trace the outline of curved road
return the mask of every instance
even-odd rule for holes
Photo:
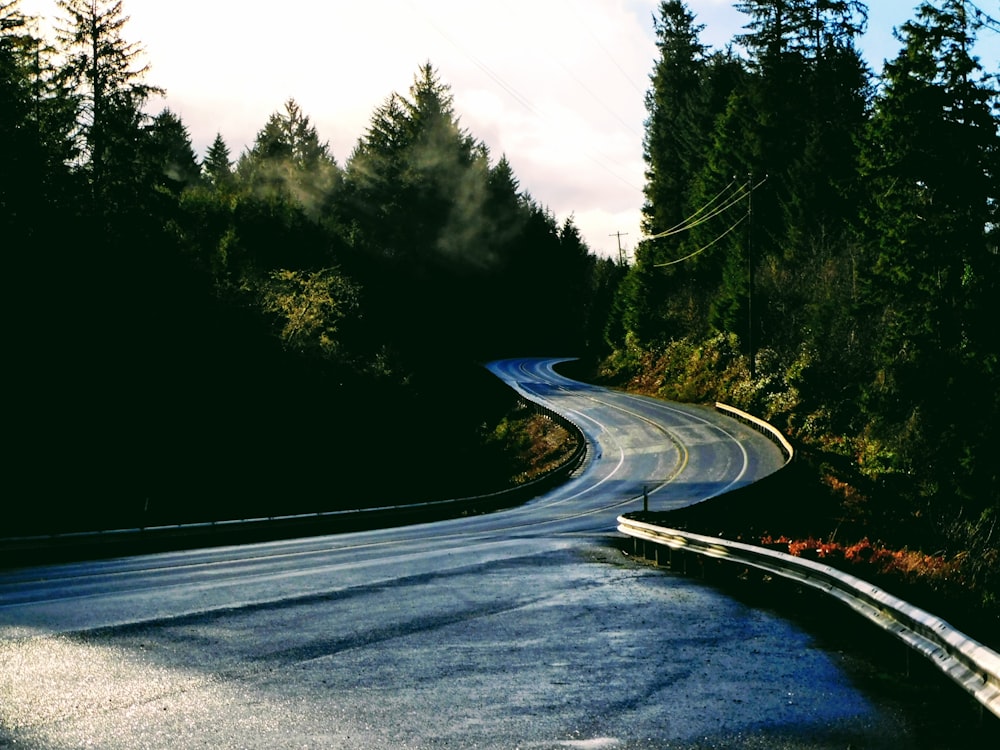
[[[675,405],[584,385],[557,375],[553,360],[507,360],[489,366],[512,387],[573,419],[588,435],[588,460],[567,484],[523,506],[499,513],[394,529],[0,572],[0,748],[524,748],[843,747],[910,747],[906,725],[853,686],[837,655],[826,653],[806,634],[779,617],[749,608],[694,580],[631,564],[611,545],[618,513],[641,506],[644,489],[654,510],[691,503],[763,477],[782,464],[780,451],[764,437],[706,408]]]

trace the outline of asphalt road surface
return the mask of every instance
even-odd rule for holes
[[[701,500],[773,472],[783,461],[778,449],[759,434],[711,410],[637,398],[560,378],[545,359],[496,362],[490,368],[513,387],[572,418],[589,436],[588,460],[566,485],[518,508],[492,514],[393,529],[73,564],[32,567],[0,573],[0,748],[503,748],[903,748],[920,746],[905,718],[855,685],[839,654],[824,651],[810,635],[776,614],[748,606],[697,580],[635,564],[613,546],[617,515],[641,507],[644,489],[654,510]]]

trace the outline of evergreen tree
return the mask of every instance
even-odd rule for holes
[[[761,67],[765,68],[789,54],[800,55],[808,59],[815,59],[823,55],[824,51],[852,42],[864,32],[867,22],[867,5],[860,0],[740,0],[734,6],[752,19],[746,26],[749,31],[736,37],[736,41],[746,47]]]
[[[916,19],[900,27],[901,53],[885,67],[883,90],[877,102],[864,152],[863,177],[870,194],[862,205],[866,250],[863,284],[864,313],[878,322],[873,365],[875,376],[865,389],[864,409],[873,426],[872,435],[884,448],[881,459],[868,468],[916,479],[916,491],[924,496],[997,497],[996,471],[990,467],[997,448],[997,349],[994,325],[999,318],[997,257],[990,247],[989,229],[995,218],[1000,152],[998,121],[992,110],[999,100],[996,85],[970,54],[976,26],[962,0],[944,0],[937,6],[926,2],[918,8]],[[975,415],[958,427],[955,412],[970,394],[983,394]]]
[[[75,251],[78,225],[71,219],[78,195],[69,165],[75,156],[72,134],[76,105],[67,91],[59,85],[53,51],[34,31],[34,20],[25,16],[16,2],[0,3],[0,143],[0,238],[5,277],[9,282],[3,301],[4,334],[10,362],[11,392],[18,394],[6,416],[7,430],[30,453],[43,443],[48,413],[42,404],[50,405],[61,388],[52,380],[66,371],[61,359],[72,346],[72,336],[62,335],[59,347],[52,346],[53,332],[65,330],[68,319],[78,323],[81,280]],[[11,466],[24,459],[25,465],[35,466],[33,456],[8,455]]]
[[[411,234],[410,249],[416,256],[430,259],[442,251],[451,258],[478,263],[480,258],[467,255],[462,259],[462,248],[456,249],[452,241],[453,233],[467,234],[463,219],[474,217],[482,206],[486,176],[484,150],[460,125],[453,108],[453,99],[449,87],[441,81],[431,63],[425,63],[418,71],[410,88],[408,99],[404,99],[407,152],[402,177],[406,198],[401,207],[403,212],[401,217]]]
[[[519,299],[553,300],[584,286],[576,280],[578,236],[572,224],[560,230],[551,214],[521,192],[506,158],[490,167],[488,150],[463,129],[455,112],[451,93],[429,63],[419,68],[407,96],[393,94],[374,113],[369,126],[346,163],[344,189],[338,207],[338,222],[349,229],[350,243],[368,262],[363,282],[374,338],[388,342],[411,358],[435,352],[440,356],[489,356],[486,352],[511,351],[517,343],[533,348],[554,337],[536,324],[541,311],[514,304]],[[579,293],[574,304],[580,309]]]
[[[203,171],[210,184],[218,190],[222,190],[231,187],[233,183],[233,169],[234,163],[231,157],[231,153],[220,132],[218,133],[207,151],[203,166]]]
[[[700,203],[711,200],[735,176],[756,192],[724,215],[731,221],[705,225],[690,234],[696,248],[712,246],[714,251],[696,264],[710,274],[713,262],[720,270],[720,283],[711,301],[710,319],[715,330],[740,333],[746,352],[767,345],[790,357],[807,342],[803,340],[824,328],[814,316],[817,301],[829,298],[821,278],[829,285],[830,274],[842,274],[847,267],[841,257],[851,216],[858,135],[865,121],[868,95],[868,72],[853,43],[865,22],[865,6],[860,3],[814,2],[810,0],[756,0],[740,5],[751,17],[750,32],[738,38],[751,52],[751,74],[732,94],[724,115],[718,121],[698,189],[693,193]],[[741,212],[746,214],[746,226],[734,230]]]
[[[373,113],[367,128],[349,157],[345,169],[345,189],[339,200],[337,208],[341,222],[350,225],[349,234],[353,243],[370,253],[390,257],[405,241],[406,229],[402,223],[394,220],[399,204],[406,150],[408,143],[406,136],[406,117],[401,97],[393,92]]]
[[[330,152],[328,144],[320,141],[318,132],[293,98],[285,102],[284,112],[274,112],[258,133],[252,147],[240,157],[235,174],[242,185],[261,196],[268,197],[283,196],[295,201],[313,218],[317,218],[323,213],[332,193],[336,190],[340,180],[340,169]]]
[[[799,51],[813,39],[811,31],[813,24],[814,8],[818,6],[817,0],[740,0],[734,6],[752,19],[746,26],[751,32],[736,36],[736,41],[746,47],[762,67],[767,67],[791,51]]]
[[[176,196],[186,188],[196,186],[201,180],[201,169],[191,142],[189,132],[179,117],[168,108],[155,117],[149,128],[149,159],[153,182]]]
[[[680,0],[666,0],[660,4],[659,17],[653,20],[659,54],[645,99],[647,114],[644,156],[647,165],[643,227],[647,234],[654,234],[674,226],[684,218],[685,205],[691,182],[705,147],[704,137],[710,122],[702,106],[706,47],[698,39],[703,26],[694,24],[694,16]]]
[[[371,123],[349,159],[346,169],[348,212],[355,218],[356,239],[373,253],[417,265],[445,261],[480,265],[483,259],[476,230],[481,224],[479,213],[484,204],[489,176],[488,157],[484,147],[463,131],[454,112],[449,87],[441,82],[430,63],[420,67],[406,98],[394,93],[373,115]],[[457,246],[455,237],[462,238]]]
[[[34,190],[24,190],[25,182],[40,165],[31,156],[37,152],[37,139],[32,137],[31,116],[33,105],[31,64],[28,56],[35,43],[25,30],[27,21],[18,8],[20,2],[0,3],[0,137],[5,145],[0,180],[0,220],[4,229],[9,231],[28,218],[27,207],[21,202],[21,196],[28,192],[31,200],[38,198]]]
[[[109,215],[130,211],[135,206],[137,196],[136,163],[142,161],[143,127],[147,118],[142,109],[152,95],[162,93],[162,89],[143,82],[149,65],[137,65],[142,53],[140,46],[123,39],[122,32],[129,18],[123,14],[121,0],[58,0],[58,6],[64,15],[56,36],[66,57],[64,75],[77,94],[80,103],[78,131],[84,167],[90,182],[94,210]]]
[[[72,201],[73,186],[68,173],[68,165],[77,157],[71,135],[75,120],[76,104],[71,94],[60,83],[54,61],[55,51],[30,30],[34,21],[19,10],[20,0],[0,4],[0,139],[5,145],[0,172],[0,225],[8,242],[16,246],[19,237],[26,238],[41,231],[52,215],[66,208]]]
[[[647,117],[644,157],[647,164],[643,228],[653,238],[638,245],[635,263],[615,307],[622,320],[613,327],[622,333],[628,331],[647,343],[687,335],[698,325],[692,312],[692,299],[703,296],[685,268],[679,269],[665,265],[682,256],[685,236],[671,232],[685,219],[705,163],[713,126],[741,72],[741,65],[727,53],[708,54],[698,38],[702,29],[683,2],[672,0],[660,3],[658,18],[653,19],[660,54],[651,77],[651,87],[646,96]]]

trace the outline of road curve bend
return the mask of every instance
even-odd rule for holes
[[[83,747],[120,748],[485,748],[838,747],[908,747],[905,728],[854,686],[837,659],[789,622],[745,606],[694,580],[628,564],[610,544],[619,513],[640,508],[644,491],[653,510],[699,501],[762,477],[782,465],[781,452],[763,436],[709,409],[665,403],[578,383],[559,375],[551,358],[496,361],[488,367],[513,388],[574,420],[588,438],[588,458],[563,486],[511,510],[429,524],[302,539],[10,570],[0,572],[0,746],[49,750]]]
[[[628,506],[628,510],[640,510],[644,493],[651,510],[667,510],[689,505],[753,482],[781,468],[785,462],[778,446],[755,431],[709,407],[673,403],[584,384],[558,374],[554,368],[563,360],[543,359],[515,359],[493,362],[487,367],[517,392],[560,413],[580,427],[588,441],[588,469],[577,485],[565,487],[552,495],[572,494],[575,507],[597,510],[593,525],[585,528],[592,531],[608,531],[602,511],[610,509],[609,502]]]

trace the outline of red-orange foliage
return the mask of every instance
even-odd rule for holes
[[[783,535],[775,539],[768,535],[761,538],[760,545],[775,549],[786,548],[788,553],[795,556],[821,560],[834,564],[841,560],[849,567],[861,570],[851,570],[863,578],[866,573],[896,575],[906,579],[943,580],[957,575],[959,565],[958,560],[949,560],[940,555],[931,555],[906,549],[890,550],[881,545],[872,544],[868,537],[846,547],[836,542],[827,542],[810,537],[806,539],[793,540]]]

